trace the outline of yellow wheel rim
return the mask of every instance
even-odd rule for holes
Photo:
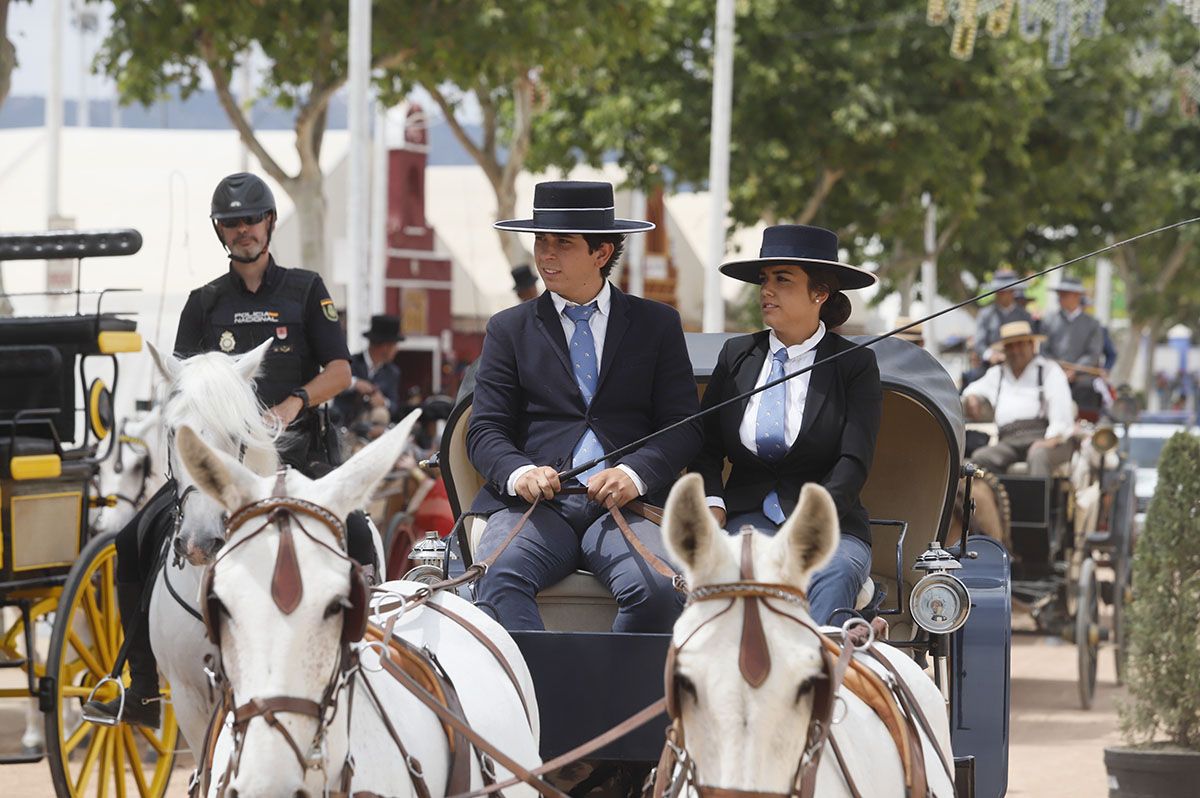
[[[53,770],[63,777],[67,791],[59,790],[59,795],[157,798],[165,793],[174,760],[178,731],[171,702],[163,702],[162,726],[157,731],[121,724],[110,728],[81,721],[78,711],[96,684],[110,672],[123,640],[115,589],[116,549],[110,541],[85,565],[81,558],[72,574],[79,576],[75,589],[66,589],[58,614],[69,613],[71,624],[63,627],[61,650],[52,651],[49,662],[54,682],[54,711],[58,722],[47,726],[58,730],[48,742]],[[104,701],[118,695],[111,682],[98,692],[96,698]],[[128,670],[123,673],[123,683],[129,684]],[[55,629],[64,624],[66,618],[58,618]]]

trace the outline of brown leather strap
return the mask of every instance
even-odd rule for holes
[[[528,770],[484,739],[461,717],[444,706],[420,684],[388,657],[380,657],[382,667],[423,704],[437,715],[440,720],[468,739],[472,744],[485,752],[497,762],[547,798],[567,798],[566,794],[534,776]],[[372,626],[368,631],[368,636],[378,637],[377,628]]]
[[[678,587],[682,581],[679,574],[645,546],[638,538],[629,526],[620,509],[613,505],[609,511],[617,526],[629,544],[653,570],[670,580]]]
[[[431,798],[431,794],[425,781],[421,763],[409,754],[401,738],[384,709],[370,681],[364,676],[360,680],[373,704],[380,719],[383,723],[385,728],[401,755],[408,771],[418,798]]]
[[[664,509],[638,499],[628,502],[624,508],[647,519],[660,526],[662,525],[664,516]]]
[[[802,755],[794,782],[794,792],[801,798],[811,798],[815,795],[817,774],[821,757],[832,727],[832,717],[837,695],[852,657],[853,646],[843,646],[836,661],[830,663],[831,655],[823,647],[822,655],[826,663],[827,679],[819,684],[817,691],[824,693],[823,701],[814,701],[813,718],[810,724],[805,745],[805,755],[811,754],[811,758],[807,763]]]
[[[771,667],[770,653],[762,623],[759,604],[761,600],[756,596],[744,598],[743,613],[743,623],[739,649],[739,668],[744,679],[752,688],[758,688],[763,684],[769,675]],[[754,531],[747,530],[742,536],[740,579],[746,582],[752,582],[754,578],[753,559],[753,551]]]
[[[425,602],[425,607],[450,619],[462,627],[489,651],[508,677],[522,704],[529,726],[533,730],[533,720],[523,691],[515,673],[507,659],[492,640],[477,627],[458,614],[435,602]]]
[[[308,699],[284,696],[265,698],[254,698],[234,710],[234,726],[243,726],[255,717],[264,716],[268,713],[285,712],[305,715],[320,719],[323,710],[319,703]]]
[[[911,722],[915,721],[921,728],[941,763],[946,774],[952,784],[956,781],[952,765],[942,750],[937,738],[934,734],[932,726],[910,688],[894,665],[884,656],[873,649],[869,649],[871,656],[893,675],[895,687]],[[913,756],[915,766],[918,762],[924,768],[921,739],[914,730],[915,748]]]
[[[665,698],[659,700],[636,713],[605,732],[528,772],[529,776],[538,777],[581,759],[649,722],[664,712],[666,708]],[[502,790],[526,781],[522,776],[518,775],[505,781],[490,785],[473,792],[447,796],[447,798],[475,798]]]
[[[828,741],[837,761],[852,798],[863,798],[863,797],[856,784],[847,765],[836,738],[831,734]]]

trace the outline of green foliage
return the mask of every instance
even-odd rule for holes
[[[1128,612],[1129,668],[1129,701],[1121,706],[1121,723],[1124,734],[1133,741],[1163,739],[1185,748],[1200,750],[1200,438],[1180,431],[1167,442],[1160,460],[1157,485],[1134,556],[1133,569],[1134,600]]]

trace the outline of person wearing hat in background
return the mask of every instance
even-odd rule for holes
[[[1083,310],[1084,287],[1078,279],[1066,276],[1054,288],[1058,296],[1059,310],[1043,320],[1043,332],[1047,336],[1042,355],[1059,362],[1066,373],[1072,395],[1081,413],[1098,413],[1102,403],[1102,399],[1093,384],[1104,366],[1104,329],[1100,321]]]
[[[498,230],[535,233],[535,263],[546,290],[540,297],[496,314],[489,320],[476,378],[473,409],[466,438],[468,458],[487,481],[468,512],[489,517],[475,556],[480,561],[495,552],[535,499],[542,500],[477,585],[476,600],[509,629],[543,629],[534,596],[581,567],[591,571],[608,587],[619,605],[613,631],[668,632],[683,605],[670,579],[646,565],[618,529],[608,510],[641,497],[657,505],[700,448],[699,422],[684,424],[614,461],[605,461],[564,485],[557,473],[582,465],[698,412],[697,391],[678,312],[667,305],[624,294],[606,280],[623,249],[625,235],[653,230],[653,223],[615,218],[613,188],[609,183],[561,181],[540,183],[535,187],[533,218],[496,223]],[[627,520],[637,538],[660,559],[667,559],[658,525],[628,513]],[[561,488],[583,485],[587,494],[558,494]]]
[[[399,342],[403,340],[400,317],[393,315],[375,315],[371,317],[370,328],[362,334],[368,341],[367,348],[352,357],[350,361],[352,380],[350,388],[338,395],[334,405],[343,424],[352,423],[366,407],[385,409],[391,421],[397,421],[401,412],[407,410],[401,392],[401,370],[394,361]]]
[[[1034,333],[1027,320],[1006,323],[1000,330],[1000,342],[1004,349],[1005,361],[991,367],[981,379],[970,384],[963,392],[964,409],[969,421],[994,420],[998,427],[998,443],[978,449],[969,457],[973,462],[996,473],[1003,473],[1014,463],[1027,459],[1030,475],[1046,477],[1059,465],[1070,460],[1073,449],[1069,437],[1074,424],[1070,388],[1063,370],[1053,361],[1037,353],[1037,347],[1045,336]]]
[[[519,301],[524,302],[536,298],[540,294],[537,283],[537,278],[528,264],[522,264],[512,269],[511,273],[514,283],[514,291]]]
[[[976,353],[984,364],[995,364],[1002,360],[1002,354],[992,346],[999,340],[999,331],[1002,325],[1015,321],[1026,321],[1033,325],[1032,317],[1024,307],[1017,302],[1016,290],[1019,286],[1002,290],[995,294],[993,302],[980,311],[976,321],[976,331],[974,345]],[[1008,268],[1003,268],[996,271],[992,279],[986,287],[987,292],[1002,289],[1019,279],[1016,272]]]
[[[882,392],[878,366],[872,349],[860,349],[703,418],[704,446],[690,468],[703,476],[709,506],[720,524],[734,533],[746,524],[772,535],[796,506],[803,484],[818,483],[829,491],[837,508],[842,535],[833,560],[814,576],[808,590],[812,618],[819,624],[831,623],[836,610],[854,609],[855,599],[870,573],[871,539],[867,510],[859,499],[874,453],[881,418]],[[776,225],[765,229],[759,258],[724,263],[719,270],[728,277],[759,285],[760,306],[766,330],[725,341],[702,400],[705,409],[852,348],[850,341],[830,331],[848,320],[852,306],[844,291],[868,287],[877,281],[872,273],[838,261],[838,238],[831,230],[805,225]],[[733,465],[726,482],[722,477],[726,459]]]
[[[923,324],[918,324],[895,334],[894,337],[903,340],[908,341],[922,348],[926,345],[923,333]],[[898,315],[895,320],[894,328],[899,328],[906,327],[914,321],[911,317],[904,315]]]

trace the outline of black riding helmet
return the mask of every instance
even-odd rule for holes
[[[268,239],[263,251],[269,246],[276,216],[276,206],[274,196],[267,184],[260,178],[253,174],[241,172],[230,175],[221,180],[214,191],[212,198],[210,218],[219,240],[225,247],[225,242],[218,228],[218,221],[269,213],[271,221],[268,230]],[[240,262],[252,262],[261,256],[261,252],[253,258],[247,259],[230,254],[231,258]]]

